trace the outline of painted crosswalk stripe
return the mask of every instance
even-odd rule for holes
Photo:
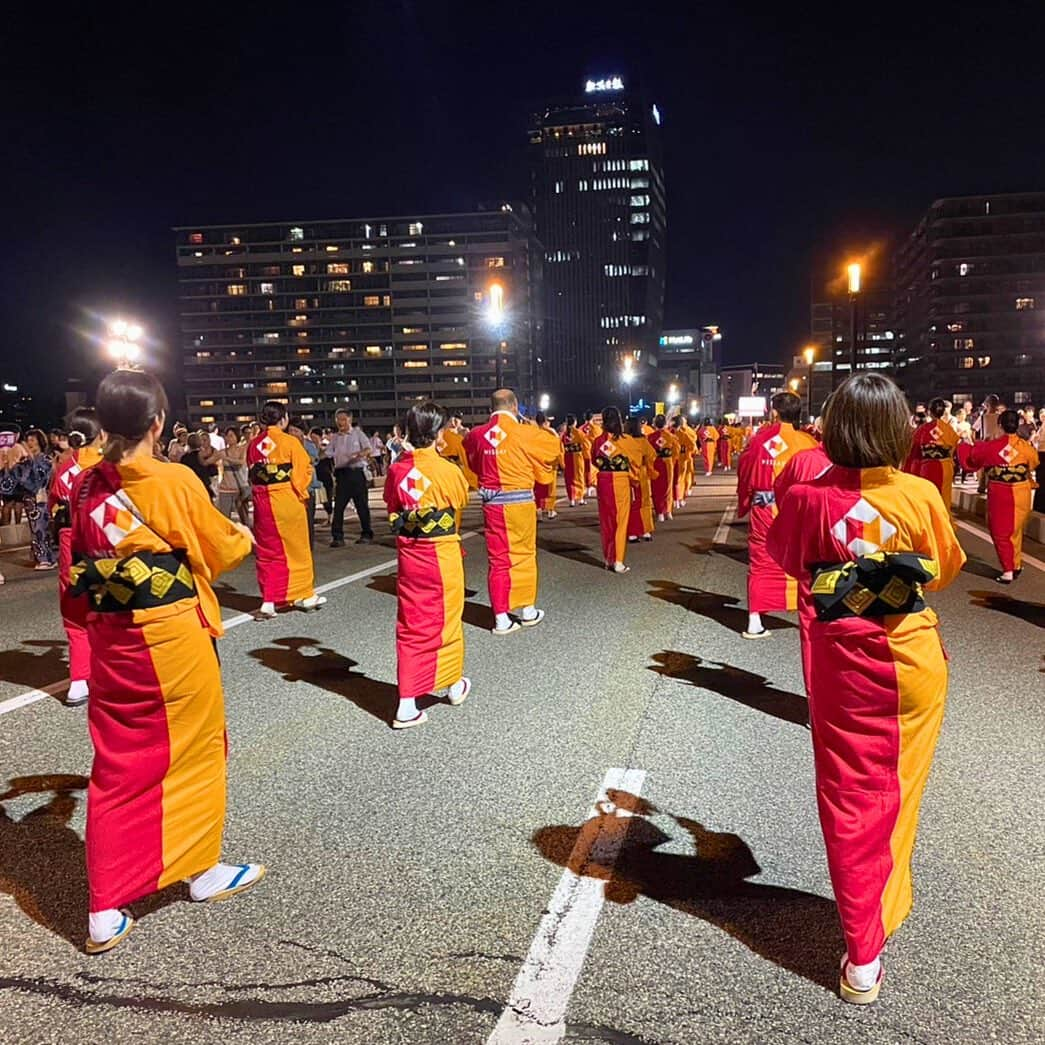
[[[600,831],[592,840],[580,836],[544,915],[512,989],[504,1010],[486,1045],[547,1045],[561,1040],[565,1033],[566,1010],[586,957],[604,901],[604,881],[574,873],[570,868],[596,864],[605,869],[615,866],[625,833]],[[597,805],[606,801],[608,790],[622,790],[639,797],[646,775],[644,770],[613,768],[607,771],[598,796],[588,814],[589,819],[598,815]],[[626,810],[617,810],[617,816],[630,816]]]

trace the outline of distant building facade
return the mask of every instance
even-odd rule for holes
[[[473,420],[486,415],[490,393],[501,383],[514,387],[527,403],[535,398],[541,349],[540,258],[527,207],[507,205],[492,211],[408,217],[183,227],[175,229],[184,381],[190,425],[240,423],[254,418],[266,399],[279,399],[308,424],[330,423],[337,408],[351,407],[367,428],[390,428],[413,401],[429,397]]]
[[[1045,294],[1045,192],[940,199],[934,202],[895,257],[897,322],[900,335],[897,356],[897,377],[911,399],[923,402],[936,395],[958,402],[971,401],[978,406],[988,394],[997,394],[1009,407],[1045,403]]]
[[[873,275],[863,277],[863,286],[855,301],[856,370],[878,370],[891,374],[896,367],[897,333],[893,286],[889,275]],[[817,359],[822,363],[829,363],[833,383],[837,385],[849,376],[852,368],[853,318],[852,302],[844,289],[832,294],[824,287],[811,304],[810,342],[818,347]]]
[[[766,398],[767,411],[771,396],[786,389],[785,369],[781,364],[765,363],[752,363],[740,365],[721,367],[721,388],[723,414],[737,414],[740,410],[740,399],[749,396],[757,396]]]
[[[716,325],[699,328],[664,330],[660,336],[657,349],[657,376],[661,385],[677,385],[681,399],[695,405],[700,416],[717,417],[722,413],[720,375],[722,334]]]
[[[641,364],[655,352],[662,324],[665,281],[666,196],[663,172],[659,109],[628,88],[620,77],[586,81],[583,95],[548,107],[532,117],[529,134],[533,201],[537,237],[543,248],[546,314],[546,336],[542,378],[558,401],[578,409],[619,390],[621,369],[626,358],[635,360],[638,382],[652,381],[651,369]]]

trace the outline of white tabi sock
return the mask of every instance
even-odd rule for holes
[[[861,966],[851,962],[846,965],[845,976],[847,981],[855,990],[862,991],[870,990],[877,982],[881,967],[881,961],[878,957],[872,962]]]
[[[511,627],[512,622],[509,613],[497,613],[495,616],[495,627],[499,630],[506,630]]]
[[[525,607],[521,610],[520,615],[523,620],[529,621],[535,619],[538,615],[538,611],[535,606],[532,605]]]
[[[408,721],[418,717],[418,710],[416,704],[416,698],[401,698],[399,701],[396,717],[399,721]]]
[[[124,920],[124,914],[119,909],[105,909],[105,910],[89,913],[89,930],[90,938],[97,943],[103,943],[115,936]]]
[[[459,699],[465,691],[466,685],[465,679],[463,678],[451,686],[449,690],[450,698],[454,700]]]
[[[267,615],[275,613],[275,606],[274,602],[263,602],[260,609],[260,612]]]
[[[202,901],[231,887],[234,880],[239,885],[255,880],[264,869],[259,867],[253,867],[245,873],[243,865],[232,865],[219,862],[209,869],[196,876],[190,880],[190,895],[193,901]]]
[[[87,680],[72,680],[70,684],[67,696],[67,701],[80,703],[89,697],[89,686]]]
[[[760,614],[761,613],[749,613],[748,627],[747,631],[751,634],[754,634],[764,630]]]

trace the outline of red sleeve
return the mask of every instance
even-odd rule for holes
[[[738,465],[737,498],[738,498],[737,517],[742,519],[750,510],[753,491],[752,484],[752,472],[759,448],[753,443],[741,454]]]
[[[398,509],[396,480],[398,479],[398,471],[397,466],[393,464],[388,470],[385,481],[383,491],[383,496],[387,511],[390,515]]]
[[[806,546],[809,536],[807,520],[809,514],[807,507],[810,494],[810,487],[799,485],[793,487],[777,505],[778,513],[768,533],[766,547],[768,553],[789,576],[800,577],[805,574]]]

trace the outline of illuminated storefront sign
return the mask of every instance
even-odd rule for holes
[[[618,75],[613,77],[596,80],[587,80],[585,86],[586,93],[623,90],[624,86],[622,78]]]
[[[659,342],[661,346],[690,346],[694,344],[694,339],[692,335],[665,335],[660,337]]]

